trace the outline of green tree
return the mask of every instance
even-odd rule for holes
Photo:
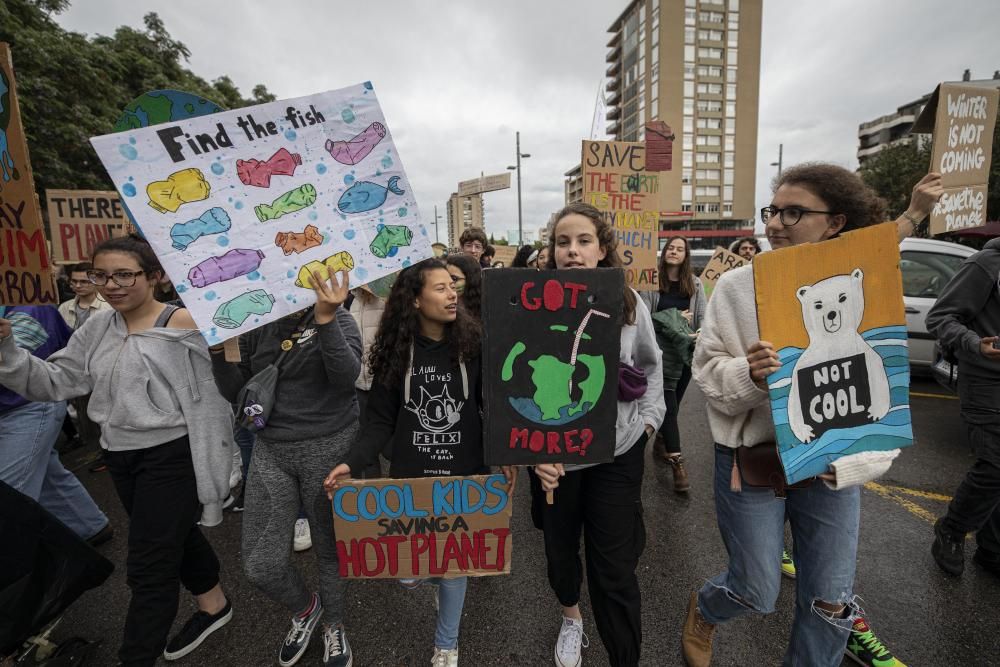
[[[172,38],[157,13],[146,14],[142,30],[122,25],[112,36],[89,37],[62,29],[52,17],[68,8],[70,0],[4,0],[0,5],[0,40],[10,44],[13,55],[19,102],[38,194],[52,188],[83,189],[109,189],[113,186],[89,142],[90,137],[108,133],[126,105],[144,92],[159,89],[178,89],[196,94],[231,109],[276,99],[262,83],[254,87],[250,98],[244,98],[228,76],[221,75],[210,83],[184,67],[191,53],[184,44]]]

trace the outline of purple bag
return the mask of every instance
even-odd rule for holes
[[[620,401],[629,402],[637,400],[645,394],[648,386],[646,375],[643,370],[629,364],[619,363],[619,375],[618,398]]]

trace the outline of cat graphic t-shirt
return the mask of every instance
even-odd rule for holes
[[[391,457],[390,476],[397,478],[469,475],[484,472],[482,447],[481,396],[479,358],[468,360],[460,365],[452,360],[448,344],[417,336],[414,343],[413,362],[400,386],[390,388],[378,382],[374,382],[369,397],[364,430],[359,441],[347,461],[353,471],[365,470],[374,460],[387,442],[391,441]]]

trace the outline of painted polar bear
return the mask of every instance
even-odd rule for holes
[[[890,388],[882,358],[862,337],[858,330],[862,322],[864,311],[863,271],[858,267],[848,275],[837,275],[797,289],[796,293],[802,307],[803,321],[809,337],[809,344],[797,361],[796,368],[805,368],[828,361],[864,353],[870,392],[870,405],[866,414],[873,422],[884,418],[891,406]],[[808,443],[814,438],[813,427],[804,421],[799,393],[798,373],[793,371],[788,406],[789,425],[799,442]]]

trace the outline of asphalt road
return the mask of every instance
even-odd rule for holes
[[[941,514],[971,461],[956,400],[918,395],[946,393],[930,381],[914,381],[912,404],[918,445],[903,453],[886,477],[864,489],[856,590],[878,636],[908,665],[1000,665],[1000,581],[970,561],[974,544],[970,541],[965,575],[957,580],[945,577],[929,554],[933,518]],[[682,406],[682,436],[693,488],[687,497],[673,493],[669,468],[648,452],[643,495],[649,543],[639,566],[643,598],[643,665],[681,665],[680,636],[689,592],[725,567],[725,553],[716,526],[711,488],[712,444],[700,394],[693,385]],[[460,641],[462,665],[550,665],[561,612],[547,584],[541,536],[529,523],[527,483],[520,483],[515,501],[512,575],[472,580],[469,586]],[[424,665],[430,660],[435,616],[430,590],[404,591],[390,581],[352,583],[347,598],[346,625],[357,665]],[[223,561],[223,582],[235,606],[235,619],[179,665],[272,665],[289,624],[288,613],[250,586],[240,571],[240,515],[228,514],[223,524],[206,532]],[[123,573],[127,523],[107,474],[86,472],[87,451],[76,451],[66,457],[115,524],[118,536],[101,551],[116,564],[116,571],[101,588],[87,593],[67,612],[54,638],[76,635],[104,640],[93,664],[113,664],[128,599]],[[716,632],[715,665],[775,665],[780,663],[792,622],[794,582],[785,579],[775,614],[734,622]],[[591,647],[583,652],[585,665],[608,664],[588,608],[584,609]],[[312,551],[294,556],[310,581],[317,581]],[[321,641],[315,641],[299,664],[320,664]],[[195,609],[190,599],[183,597],[176,627]]]

